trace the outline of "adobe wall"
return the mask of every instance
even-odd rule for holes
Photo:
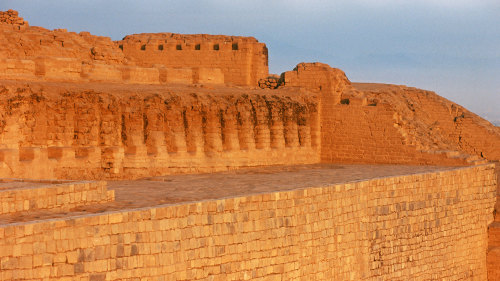
[[[329,111],[329,106],[339,104],[341,100],[342,93],[347,89],[351,88],[351,83],[347,78],[344,72],[339,69],[330,67],[329,65],[322,63],[317,62],[313,63],[300,63],[291,71],[284,72],[281,76],[281,80],[286,87],[299,87],[315,93],[321,93],[322,107],[327,115]]]
[[[482,165],[447,171],[376,179],[365,181],[242,197],[100,214],[0,226],[0,279],[5,280],[121,280],[131,278],[163,278],[175,280],[290,280],[294,279],[321,280],[427,280],[431,279],[486,280],[487,225],[491,222],[496,192],[496,181],[493,165]]]
[[[316,93],[320,96],[321,134],[321,161],[332,163],[387,163],[439,165],[464,165],[471,164],[474,159],[457,152],[461,148],[455,147],[446,149],[426,148],[417,145],[407,138],[407,132],[402,129],[400,125],[401,114],[405,114],[404,110],[394,106],[401,98],[392,95],[392,100],[382,100],[374,96],[365,97],[364,92],[359,92],[347,78],[344,72],[321,63],[300,63],[294,70],[283,73],[281,79],[285,88],[301,88],[310,93]]]
[[[389,105],[380,104],[376,106],[368,106],[348,104],[331,105],[329,113],[322,116],[322,161],[339,163],[383,163],[441,165],[468,165],[467,159],[446,151],[424,151],[417,149],[417,146],[408,143],[396,126],[395,113]]]
[[[93,82],[100,82],[130,84],[224,84],[224,76],[221,69],[210,67],[199,67],[169,68],[159,65],[147,67],[137,66],[133,61],[125,59],[122,51],[117,44],[107,37],[94,36],[87,32],[75,33],[60,29],[51,31],[40,27],[28,27],[20,30],[11,24],[0,24],[0,38],[2,42],[0,46],[0,79],[48,81]]]
[[[224,84],[257,86],[259,79],[268,77],[268,55],[266,45],[251,37],[228,36],[199,34],[195,35],[188,35],[168,33],[148,34],[128,35],[121,41],[117,41],[126,58],[136,62],[141,66],[149,67],[160,64],[168,68],[191,68],[195,70],[199,68],[211,68],[220,69],[224,76]]]
[[[75,33],[62,29],[48,30],[42,27],[30,26],[23,19],[18,17],[16,11],[0,12],[0,79],[86,82],[90,81],[135,84],[227,84],[249,86],[257,86],[259,78],[268,77],[268,61],[266,45],[251,37],[211,35],[184,35],[167,33],[128,35],[123,40],[114,42],[108,37],[96,36],[86,32]]]
[[[158,88],[104,88],[100,91],[66,85],[61,87],[47,84],[29,84],[21,88],[14,84],[1,89],[0,108],[0,163],[0,177],[55,178],[69,179],[110,178],[132,178],[179,173],[210,172],[242,167],[265,165],[318,163],[320,147],[319,119],[316,97],[298,92],[269,92],[235,89],[224,91],[196,88],[186,90]]]
[[[343,95],[345,99],[359,98],[363,97],[369,104],[387,104],[395,114],[394,118],[396,127],[404,138],[406,143],[417,146],[420,150],[441,150],[456,151],[492,161],[500,161],[500,128],[497,127],[461,106],[442,97],[433,92],[404,86],[392,85],[357,83],[353,83],[355,89]]]

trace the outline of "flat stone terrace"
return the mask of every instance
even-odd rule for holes
[[[460,167],[413,166],[393,165],[349,165],[316,164],[312,165],[274,166],[248,168],[225,172],[206,174],[176,175],[157,177],[126,181],[108,181],[108,188],[115,191],[115,201],[97,205],[78,207],[66,212],[40,211],[27,212],[20,214],[0,216],[0,225],[7,224],[52,219],[58,219],[91,214],[151,207],[160,205],[177,204],[251,195],[256,194],[324,186],[387,177],[460,169]],[[25,187],[26,183],[10,182]],[[8,182],[0,181],[0,185],[8,186]]]
[[[56,180],[30,180],[18,179],[12,178],[14,179],[3,178],[5,179],[0,179],[0,191],[4,191],[9,190],[27,188],[35,188],[49,185],[67,183],[72,181]]]

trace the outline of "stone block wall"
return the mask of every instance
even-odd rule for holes
[[[108,191],[106,187],[106,182],[72,182],[56,184],[55,185],[48,182],[44,185],[42,181],[42,185],[38,184],[32,187],[14,188],[3,187],[0,191],[0,215],[42,210],[58,211],[71,209],[77,207],[108,202],[114,200],[114,191]],[[10,182],[18,182],[15,179]],[[5,185],[8,185],[8,181]]]
[[[491,222],[496,193],[496,180],[492,164],[440,172],[375,179],[358,182],[241,197],[149,208],[0,226],[0,280],[123,280],[140,278],[144,280],[390,280],[486,280],[487,225]]]

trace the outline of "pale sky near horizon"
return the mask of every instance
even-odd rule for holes
[[[157,0],[145,1],[115,0],[100,1],[94,0],[79,1],[73,0],[1,0],[0,10],[15,9],[31,24],[51,29],[62,28],[77,32],[84,31],[118,40],[128,34],[150,32],[201,33],[252,36],[268,45],[270,73],[278,73],[292,69],[297,63],[319,61],[344,70],[351,81],[401,84],[435,91],[439,94],[490,120],[500,120],[500,0],[339,0],[335,1],[321,0],[255,0],[251,1],[227,0]]]

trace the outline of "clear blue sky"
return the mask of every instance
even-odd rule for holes
[[[277,73],[292,69],[299,62],[319,61],[344,70],[351,81],[376,82],[402,84],[431,90],[491,120],[500,120],[500,0],[494,0],[320,0],[253,0],[249,1],[227,0],[157,0],[151,1],[105,0],[101,1],[91,0],[80,1],[70,0],[0,0],[0,10],[15,9],[31,24],[48,28],[65,28],[71,31],[89,31],[93,34],[107,36],[117,40],[128,34],[150,32],[202,33],[253,36],[269,46],[270,72]]]

